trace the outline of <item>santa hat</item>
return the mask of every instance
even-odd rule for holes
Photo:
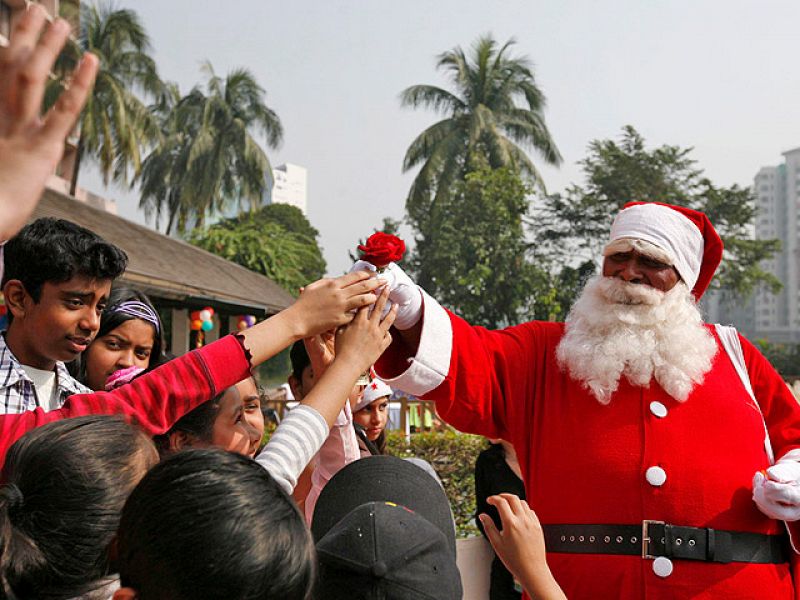
[[[641,240],[654,245],[667,255],[683,281],[691,290],[695,298],[699,299],[707,289],[714,274],[722,259],[723,249],[722,241],[708,218],[704,213],[684,207],[652,202],[632,202],[625,205],[614,220],[607,250],[619,240]]]
[[[365,388],[359,401],[353,410],[353,412],[359,411],[378,399],[389,396],[393,393],[393,389],[380,379],[373,379]]]

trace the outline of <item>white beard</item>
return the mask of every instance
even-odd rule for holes
[[[565,333],[557,348],[557,359],[561,368],[566,370],[603,404],[608,404],[613,393],[618,389],[620,377],[624,375],[631,384],[645,388],[653,377],[669,395],[680,402],[685,401],[694,387],[702,382],[717,352],[717,342],[703,324],[701,314],[688,288],[681,282],[665,293],[643,284],[632,284],[619,279],[597,275],[589,281],[567,317]]]

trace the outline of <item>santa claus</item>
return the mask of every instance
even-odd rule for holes
[[[379,376],[393,387],[435,401],[442,417],[460,430],[510,441],[516,449],[530,504],[544,525],[550,568],[569,598],[794,598],[790,564],[792,549],[788,534],[800,516],[800,406],[768,361],[745,339],[735,335],[724,344],[720,330],[703,322],[696,303],[706,290],[722,256],[722,242],[704,213],[651,202],[626,205],[615,219],[604,254],[602,273],[587,284],[565,323],[531,322],[497,331],[471,326],[415,287],[396,265],[387,266],[393,299],[399,304],[399,333],[376,367]]]

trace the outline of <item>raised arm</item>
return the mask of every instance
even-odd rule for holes
[[[381,284],[360,274],[352,274],[335,279],[322,280],[309,285],[294,304],[280,313],[235,336],[227,336],[198,350],[192,351],[113,391],[70,396],[62,408],[45,413],[40,409],[16,415],[0,415],[0,458],[4,457],[6,450],[27,431],[50,421],[88,414],[121,414],[136,422],[152,435],[164,433],[184,414],[248,376],[251,368],[273,356],[296,340],[323,332],[353,319],[352,310],[373,303],[376,295],[371,291]]]
[[[396,309],[392,309],[385,318],[381,318],[382,309],[389,293],[385,291],[381,296],[373,312],[363,307],[348,326],[339,330],[336,337],[335,357],[316,384],[299,406],[290,412],[280,425],[261,454],[256,458],[282,486],[287,493],[291,493],[299,475],[322,446],[359,376],[373,364],[391,342],[390,329],[395,317]]]
[[[87,98],[98,69],[98,60],[93,54],[86,54],[72,76],[69,87],[43,119],[40,115],[45,86],[56,59],[67,40],[70,30],[69,24],[63,19],[57,19],[46,27],[46,11],[37,4],[30,4],[11,31],[9,46],[0,49],[0,215],[0,242],[9,239],[25,224],[38,202],[48,178],[53,173],[63,153],[65,139],[74,125]]]

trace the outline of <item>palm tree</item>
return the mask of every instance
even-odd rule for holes
[[[207,63],[202,67],[208,78],[204,88],[196,87],[180,100],[174,87],[165,104],[155,111],[162,115],[162,142],[144,161],[141,177],[141,205],[148,215],[155,213],[157,220],[163,213],[168,215],[167,234],[175,227],[182,233],[192,224],[202,226],[207,215],[221,211],[235,203],[241,206],[244,201],[252,211],[260,205],[272,174],[270,162],[254,135],[263,134],[270,148],[276,148],[282,140],[283,130],[277,114],[265,104],[265,92],[247,69],[235,69],[224,78],[216,76],[211,65]]]
[[[128,183],[129,172],[139,173],[143,150],[158,138],[157,122],[135,92],[141,92],[146,96],[160,93],[163,85],[159,79],[155,63],[150,54],[150,40],[137,14],[131,10],[85,4],[81,6],[80,35],[61,56],[56,68],[58,73],[69,73],[83,52],[90,51],[97,55],[100,61],[100,69],[93,89],[79,121],[80,128],[75,164],[72,175],[71,194],[75,193],[81,160],[86,153],[97,159],[106,184],[111,180]],[[53,102],[64,83],[62,77],[56,80],[50,88],[45,104]]]
[[[516,43],[511,39],[500,48],[490,35],[478,39],[469,58],[459,46],[439,56],[437,68],[447,72],[454,91],[431,85],[415,85],[401,92],[402,106],[430,108],[446,116],[420,134],[407,149],[403,164],[404,172],[422,164],[410,190],[407,205],[413,220],[415,212],[428,211],[441,195],[449,192],[453,183],[463,175],[473,156],[477,154],[493,168],[508,166],[531,178],[540,188],[544,187],[540,174],[523,148],[531,148],[537,151],[547,164],[560,165],[561,157],[546,125],[543,113],[546,102],[544,95],[536,83],[530,62],[526,58],[509,56],[509,49]]]

